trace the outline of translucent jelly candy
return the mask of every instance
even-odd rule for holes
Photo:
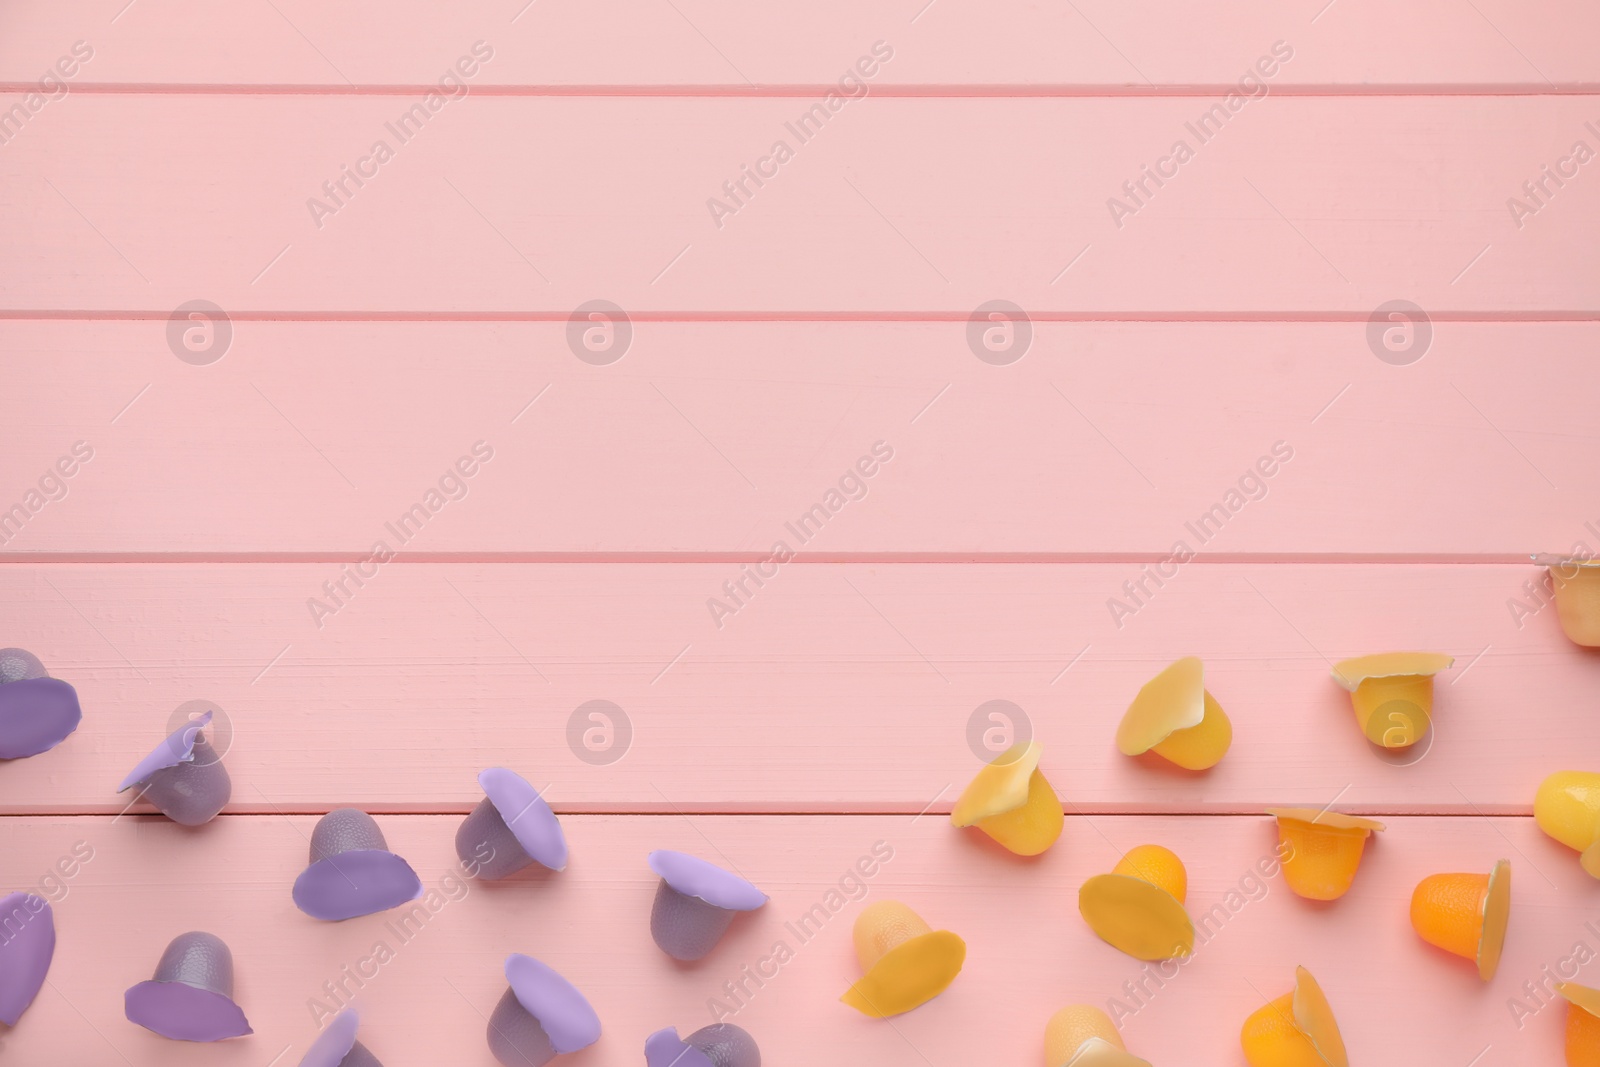
[[[202,731],[212,723],[213,712],[207,712],[172,733],[127,775],[117,791],[123,792],[137,785],[141,787],[141,796],[173,821],[186,826],[201,826],[216,816],[231,798],[231,779],[219,756],[204,737]]]
[[[981,770],[958,799],[951,816],[951,823],[957,827],[975,826],[1011,852],[1026,856],[1038,855],[1048,849],[1060,836],[1065,820],[1060,800],[1037,767],[1043,748],[1037,741],[1030,741],[1013,746]]]
[[[355,1008],[347,1008],[339,1012],[316,1039],[300,1063],[300,1067],[382,1067],[381,1063],[357,1038],[360,1019]]]
[[[1206,770],[1220,761],[1232,743],[1232,727],[1227,715],[1204,686],[1204,667],[1199,657],[1186,657],[1173,663],[1143,687],[1125,713],[1117,732],[1117,746],[1123,754],[1133,756],[1152,750],[1174,764],[1190,770]]]
[[[55,747],[78,728],[82,716],[76,691],[69,683],[50,677],[39,658],[20,648],[0,648],[0,759],[15,759],[36,755]]]
[[[1114,1023],[1106,1013],[1092,1005],[1074,1004],[1061,1009],[1053,1015],[1047,1024],[1045,1037],[1046,1067],[1150,1067],[1148,1062],[1128,1053]]]
[[[488,1046],[497,1060],[506,1067],[541,1067],[557,1056],[593,1045],[601,1036],[601,1025],[596,1013],[581,992],[552,968],[529,956],[514,953],[505,960],[504,970],[509,987],[491,1016],[487,1029]]]
[[[648,864],[660,878],[651,916],[651,935],[663,952],[681,961],[694,961],[702,958],[714,948],[738,913],[759,909],[769,898],[747,880],[738,875],[689,854],[659,849],[649,854]]]
[[[1268,1003],[1248,1017],[1241,1030],[1241,1044],[1247,1061],[1253,1067],[1348,1067],[1348,1056],[1332,1009],[1319,985],[1305,967],[1297,967],[1295,990]]]
[[[564,870],[569,852],[559,821],[535,788],[525,779],[508,769],[495,767],[479,773],[478,780],[486,795],[457,829],[456,852],[464,867],[483,880],[499,880],[536,863],[555,871]]]
[[[1425,941],[1454,954],[1476,962],[1480,978],[1489,981],[1499,965],[1509,914],[1511,879],[1509,861],[1499,860],[1488,875],[1453,873],[1431,875],[1418,884],[1412,896],[1410,915],[1412,926]]]
[[[1129,851],[1110,873],[1089,878],[1080,889],[1079,906],[1081,915],[1099,937],[1126,954],[1142,960],[1162,960],[1186,955],[1193,949],[1195,930],[1184,905],[1188,878],[1182,862],[1172,851],[1157,845],[1141,845]]]
[[[1568,1001],[1565,1046],[1567,1067],[1600,1067],[1600,991],[1568,982],[1556,982],[1555,991]]]
[[[1281,843],[1286,847],[1282,862],[1285,879],[1292,891],[1303,898],[1326,901],[1340,898],[1352,884],[1368,838],[1372,832],[1386,829],[1382,823],[1323,810],[1306,808],[1268,809],[1268,814],[1276,816]]]
[[[936,997],[952,983],[964,964],[966,949],[963,939],[948,931],[934,931],[911,909],[901,902],[885,900],[873,903],[861,911],[854,925],[853,940],[864,975],[840,999],[868,1017],[882,1018],[905,1013]]]
[[[338,921],[366,915],[392,908],[422,896],[422,885],[416,873],[402,857],[389,851],[382,831],[370,815],[353,808],[334,809],[321,818],[314,829],[309,848],[310,864],[295,881],[292,893],[296,906],[315,919]]]
[[[1600,560],[1572,557],[1534,556],[1534,562],[1549,568],[1558,615],[1564,632],[1576,644],[1587,647],[1600,647]]]
[[[0,899],[0,1022],[13,1027],[33,1001],[45,982],[56,945],[56,934],[52,908],[47,901],[37,895],[15,892]]]
[[[153,979],[131,987],[125,994],[125,1012],[127,1019],[169,1039],[208,1042],[247,1035],[253,1032],[242,1011],[233,1000],[234,973],[232,953],[221,939],[206,932],[191,932],[180,935],[170,943],[158,963]]]
[[[1580,853],[1580,864],[1592,876],[1600,879],[1600,774],[1580,771],[1558,771],[1545,778],[1538,788],[1534,804],[1536,821],[1543,832]]]
[[[1332,668],[1332,677],[1350,693],[1358,727],[1373,744],[1392,749],[1409,747],[1426,735],[1430,727],[1434,693],[1433,675],[1453,665],[1453,658],[1444,654],[1416,652],[1397,652],[1370,655],[1341,661]]]
[[[679,1038],[675,1028],[666,1028],[650,1035],[645,1042],[646,1067],[760,1067],[761,1059],[758,1047],[752,1036],[742,1028],[728,1023],[717,1023],[702,1028],[685,1038]]]

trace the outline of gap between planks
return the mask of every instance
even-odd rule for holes
[[[735,809],[681,804],[651,808],[580,805],[566,807],[554,802],[550,807],[559,816],[585,817],[716,818],[877,818],[910,816],[914,822],[924,816],[950,816],[952,804],[941,804],[920,810],[909,807],[886,807],[875,809],[830,810],[821,808],[767,809]],[[1207,819],[1269,817],[1264,808],[1246,808],[1184,811],[1103,805],[1078,806],[1064,801],[1066,820],[1112,817]],[[1531,805],[1520,809],[1484,805],[1470,811],[1422,806],[1390,809],[1381,805],[1351,805],[1341,808],[1339,813],[1382,818],[1454,818],[1465,819],[1495,818],[1534,819]],[[136,811],[112,805],[102,810],[0,810],[0,818],[112,818],[165,819],[163,815],[147,810]],[[321,816],[345,804],[273,804],[263,808],[245,803],[220,813],[217,818],[280,818],[284,816]],[[467,816],[478,805],[469,803],[461,805],[412,809],[388,805],[367,805],[367,814],[397,817]]]
[[[1221,97],[1238,90],[1236,82],[1152,85],[1000,84],[919,83],[873,86],[868,95],[883,98],[938,99],[1008,99]],[[488,84],[471,86],[470,95],[494,97],[756,98],[819,98],[837,90],[837,83],[785,83],[737,85],[697,84],[573,84]],[[73,82],[71,93],[89,95],[216,96],[339,96],[416,97],[438,90],[438,83],[341,84],[331,83],[263,83]],[[1273,86],[1270,95],[1288,97],[1526,97],[1600,95],[1600,83],[1582,82],[1566,84],[1528,83],[1343,84],[1328,83]],[[36,93],[37,82],[0,82],[0,94]]]
[[[971,316],[967,311],[888,310],[694,311],[627,311],[629,322],[680,323],[967,323]],[[1370,313],[1361,311],[1142,311],[1138,312],[1030,310],[1026,313],[1030,322],[1165,324],[1286,323],[1327,324],[1369,322]],[[275,310],[242,310],[227,313],[230,322],[365,323],[370,322],[425,323],[569,322],[571,312],[558,310],[415,311],[345,310],[317,311]],[[1430,309],[1427,316],[1433,322],[1509,325],[1600,321],[1600,309],[1552,310],[1545,309],[1481,311]],[[173,313],[162,309],[130,309],[0,308],[0,321],[39,322],[70,321],[168,321]]]
[[[704,552],[595,551],[418,551],[394,552],[394,563],[423,565],[454,564],[740,565],[766,562],[771,552],[708,551]],[[0,552],[0,565],[146,565],[195,564],[199,565],[326,564],[365,562],[371,555],[370,549],[361,551],[77,552]],[[1132,565],[1164,563],[1171,553],[931,552],[866,552],[794,553],[789,563],[819,565]],[[1253,565],[1532,566],[1533,553],[1429,554],[1332,552],[1326,553],[1217,553],[1198,553],[1188,562],[1205,565]]]

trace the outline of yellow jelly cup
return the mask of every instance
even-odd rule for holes
[[[1128,1053],[1114,1023],[1105,1012],[1091,1005],[1075,1003],[1055,1013],[1047,1023],[1045,1041],[1047,1067],[1150,1067],[1149,1062]]]
[[[975,826],[1008,850],[1018,855],[1031,856],[1043,853],[1058,839],[1063,829],[1064,815],[1062,804],[1038,767],[1043,748],[1037,741],[1030,741],[1013,746],[982,769],[957,800],[950,820],[955,827]]]
[[[864,909],[854,924],[853,940],[864,975],[839,999],[863,1014],[877,1019],[905,1013],[936,997],[951,984],[964,965],[966,947],[963,939],[948,931],[932,931],[926,922],[906,905],[896,900],[878,901]]]
[[[1568,982],[1556,982],[1555,991],[1568,1001],[1565,1044],[1567,1067],[1600,1067],[1600,991]]]
[[[1392,749],[1409,747],[1426,735],[1430,727],[1434,693],[1433,675],[1453,665],[1453,657],[1438,653],[1397,652],[1376,654],[1346,660],[1334,665],[1332,672],[1334,680],[1350,692],[1357,724],[1371,743]]]
[[[1580,852],[1580,864],[1593,877],[1600,878],[1600,774],[1580,771],[1558,771],[1545,778],[1537,790],[1534,807],[1536,821],[1543,833]]]
[[[1572,642],[1585,647],[1600,647],[1600,560],[1587,558],[1540,555],[1534,557],[1534,563],[1548,567],[1554,591],[1557,613],[1564,631]]]
[[[1186,956],[1193,950],[1195,934],[1193,924],[1184,906],[1188,879],[1181,860],[1169,850],[1157,845],[1143,845],[1129,851],[1110,873],[1089,878],[1080,889],[1079,902],[1080,914],[1101,939],[1134,958],[1150,961]]]
[[[1368,838],[1372,832],[1386,829],[1381,822],[1310,808],[1267,809],[1276,818],[1283,851],[1282,866],[1286,882],[1295,894],[1307,899],[1327,901],[1342,897],[1353,882]]]
[[[1509,861],[1499,860],[1488,876],[1465,873],[1435,874],[1423,879],[1414,890],[1410,908],[1411,923],[1419,935],[1429,943],[1454,954],[1476,962],[1480,978],[1486,982],[1493,977],[1500,962],[1509,915],[1511,883]]]
[[[1303,967],[1296,967],[1296,984],[1293,991],[1269,1002],[1246,1019],[1241,1031],[1241,1043],[1247,1062],[1253,1067],[1348,1067],[1348,1056],[1334,1014],[1325,995],[1311,974]]]
[[[1151,750],[1180,767],[1191,770],[1205,770],[1219,763],[1232,743],[1232,725],[1221,707],[1205,688],[1203,663],[1198,657],[1186,657],[1175,662],[1143,686],[1123,716],[1116,735],[1117,746],[1124,755],[1135,756]]]

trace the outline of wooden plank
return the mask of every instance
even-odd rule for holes
[[[537,781],[560,811],[945,812],[983,760],[1025,731],[1045,743],[1044,768],[1073,811],[1255,811],[1271,805],[1330,803],[1370,812],[1529,813],[1536,782],[1556,768],[1600,763],[1591,721],[1594,659],[1565,640],[1551,609],[1516,618],[1512,607],[1541,572],[1529,566],[1188,564],[1133,613],[1114,620],[1107,603],[1141,575],[1140,565],[787,565],[718,626],[706,604],[741,573],[733,564],[488,565],[387,563],[328,616],[307,606],[342,575],[339,564],[62,565],[0,568],[10,642],[32,650],[82,694],[85,724],[56,751],[10,765],[0,783],[0,810],[36,813],[114,813],[123,809],[114,785],[167,731],[180,704],[212,700],[227,715],[235,811],[318,811],[346,803],[387,811],[465,811],[478,801],[477,770],[508,763]],[[1115,753],[1114,728],[1139,685],[1186,652],[1208,661],[1208,685],[1235,723],[1234,749],[1215,771],[1196,776]],[[1329,679],[1330,660],[1401,647],[1446,651],[1458,661],[1440,683],[1434,740],[1388,757],[1358,734],[1345,692]],[[994,721],[990,701],[1016,705]]]
[[[793,99],[435,99],[435,112],[408,98],[85,95],[33,117],[0,153],[0,177],[15,194],[0,212],[11,250],[0,276],[9,309],[26,313],[85,309],[165,315],[200,297],[233,312],[438,315],[542,313],[563,321],[581,304],[604,297],[636,314],[935,314],[961,321],[995,298],[1046,316],[1334,316],[1360,322],[1389,300],[1411,300],[1436,316],[1588,317],[1600,251],[1582,236],[1600,217],[1600,183],[1586,182],[1571,153],[1596,119],[1592,97],[1267,98],[1229,109],[1208,99],[848,100],[802,138],[789,130],[811,106]],[[1507,204],[1548,164],[1577,174],[1517,218]],[[388,129],[415,105],[423,116],[403,139]],[[538,145],[534,158],[508,166],[508,145]],[[1173,175],[1158,188],[1140,170],[1148,164]],[[771,177],[757,188],[740,167],[761,166]],[[364,168],[369,178],[344,179],[343,166]]]
[[[1505,0],[1466,4],[1421,0],[1398,10],[1375,0],[1343,0],[1335,10],[1316,2],[1205,5],[1093,0],[1058,7],[1003,0],[977,8],[901,0],[858,3],[829,0],[791,10],[755,8],[722,0],[685,0],[676,3],[479,0],[441,7],[416,0],[322,6],[297,0],[198,10],[174,0],[97,0],[70,5],[11,5],[0,38],[0,80],[35,80],[79,39],[92,45],[94,57],[73,79],[74,86],[147,84],[348,86],[431,83],[477,40],[493,47],[493,60],[473,77],[478,86],[693,87],[727,89],[831,83],[878,39],[893,46],[896,56],[874,79],[880,86],[980,86],[1112,89],[1233,83],[1279,40],[1293,50],[1293,59],[1273,75],[1274,84],[1366,90],[1375,86],[1543,89],[1599,81],[1592,52],[1581,45],[1598,28],[1593,8],[1567,0],[1528,10]],[[1449,47],[1417,48],[1421,39],[1449,41]]]
[[[304,861],[310,817],[226,817],[197,833],[144,819],[5,819],[7,866],[17,884],[32,885],[79,841],[94,853],[55,893],[59,943],[49,985],[5,1042],[17,1062],[257,1065],[277,1055],[294,1064],[316,1032],[314,1002],[327,982],[342,982],[364,1011],[363,1041],[391,1067],[440,1063],[494,1067],[483,1042],[484,1018],[504,990],[500,962],[512,951],[530,952],[558,968],[589,996],[602,1020],[603,1038],[583,1060],[602,1067],[638,1063],[645,1035],[668,1024],[687,1032],[711,1021],[709,1001],[722,997],[763,1047],[763,1061],[903,1064],[1038,1063],[1046,1018],[1067,1002],[1124,1003],[1126,1043],[1154,1063],[1236,1062],[1238,1026],[1266,998],[1288,991],[1296,963],[1308,966],[1330,995],[1354,1063],[1467,1062],[1490,1044],[1504,1062],[1559,1063],[1564,1006],[1529,1003],[1519,1024],[1508,1008],[1582,945],[1592,962],[1598,934],[1587,919],[1594,886],[1567,851],[1542,837],[1529,819],[1400,818],[1369,848],[1353,890],[1333,907],[1311,907],[1269,877],[1275,835],[1265,818],[1074,817],[1059,845],[1036,862],[1021,863],[932,819],[897,817],[567,817],[573,860],[566,874],[486,887],[453,880],[454,817],[384,817],[387,840],[438,894],[403,939],[389,925],[396,913],[334,925],[311,922],[292,908],[288,888]],[[1188,863],[1191,914],[1212,916],[1193,959],[1161,983],[1092,935],[1071,903],[1082,879],[1110,868],[1121,850],[1146,841],[1167,841]],[[900,899],[968,941],[968,963],[956,983],[936,1001],[888,1025],[856,1017],[836,999],[857,973],[848,931],[865,900]],[[218,1046],[181,1046],[150,1035],[122,1019],[121,990],[148,977],[167,939],[187,929],[209,929],[232,945],[239,997],[256,1034]],[[646,924],[655,883],[643,860],[652,848],[683,848],[736,866],[773,897],[696,967],[675,966],[650,943]],[[1407,926],[1407,902],[1414,883],[1435,871],[1484,869],[1503,856],[1514,865],[1513,911],[1505,954],[1496,981],[1484,986],[1467,963],[1425,945]],[[743,1002],[728,1001],[722,985],[760,966],[770,977]],[[828,917],[804,943],[788,927],[821,902]],[[865,880],[845,877],[878,844],[892,855]],[[1423,1006],[1398,1028],[1390,1012],[1398,998]],[[782,940],[793,954],[780,968],[762,963]],[[853,900],[825,901],[842,879]],[[1131,999],[1123,984],[1143,982],[1147,995]],[[1593,981],[1591,961],[1576,976]]]
[[[1363,323],[1038,323],[1021,361],[997,367],[974,356],[964,323],[634,323],[632,345],[618,363],[594,367],[573,355],[564,323],[236,323],[220,362],[194,367],[169,352],[166,323],[0,322],[0,346],[18,355],[8,380],[32,399],[0,421],[0,451],[18,462],[0,505],[25,504],[23,517],[0,523],[0,554],[24,560],[90,553],[294,554],[364,556],[392,524],[481,440],[494,454],[406,551],[477,554],[767,554],[779,538],[804,555],[1165,557],[1177,540],[1227,558],[1359,556],[1513,560],[1598,540],[1600,479],[1592,454],[1596,324],[1436,323],[1420,361],[1399,367],[1373,356]],[[785,530],[868,456],[866,489],[806,545]],[[1204,547],[1187,528],[1244,479],[1252,500]],[[49,501],[26,494],[80,440],[94,453]],[[894,453],[884,465],[869,460],[877,441]]]

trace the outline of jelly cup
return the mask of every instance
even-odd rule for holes
[[[1016,855],[1033,856],[1045,852],[1059,837],[1065,824],[1062,804],[1038,767],[1043,747],[1035,740],[1014,745],[981,770],[958,799],[952,813],[951,822],[956,828],[974,826]]]
[[[1385,830],[1383,823],[1324,810],[1305,808],[1267,809],[1277,819],[1280,841],[1284,848],[1282,866],[1286,882],[1294,893],[1306,899],[1327,901],[1342,897],[1353,882],[1368,838],[1372,832]]]
[[[1151,750],[1178,766],[1191,770],[1206,770],[1220,762],[1232,743],[1232,728],[1228,716],[1205,688],[1203,663],[1198,657],[1186,657],[1175,662],[1142,687],[1120,721],[1116,738],[1119,751],[1132,757]]]
[[[1385,748],[1395,749],[1409,747],[1428,734],[1431,727],[1434,692],[1434,675],[1452,665],[1453,658],[1445,654],[1418,652],[1395,652],[1370,655],[1344,660],[1332,668],[1333,679],[1349,692],[1357,724],[1369,741]]]
[[[1046,1026],[1045,1043],[1047,1067],[1150,1067],[1149,1062],[1129,1054],[1113,1021],[1099,1008],[1085,1004],[1074,1004],[1063,1008],[1053,1015]]]
[[[1425,941],[1458,956],[1475,961],[1481,980],[1489,981],[1498,967],[1503,947],[1510,908],[1511,876],[1509,861],[1499,860],[1489,874],[1449,873],[1431,875],[1418,884],[1412,896],[1410,915],[1413,927]]]
[[[1566,1064],[1570,1067],[1600,1067],[1600,990],[1578,985],[1570,982],[1556,982],[1555,991],[1568,1002],[1565,1041]]]
[[[1600,647],[1600,560],[1582,557],[1538,555],[1533,562],[1547,567],[1551,578],[1559,620],[1566,635],[1576,644],[1586,647]]]
[[[1193,950],[1195,929],[1185,907],[1187,875],[1181,860],[1171,851],[1159,845],[1143,845],[1129,851],[1110,873],[1089,878],[1079,890],[1079,913],[1100,938],[1131,957],[1149,961],[1185,956]]]
[[[962,939],[948,930],[933,931],[918,914],[902,902],[889,900],[874,902],[862,911],[854,924],[853,939],[863,975],[840,999],[868,1017],[884,1018],[908,1012],[939,995],[953,982],[965,962],[966,946]]]
[[[1264,1005],[1248,1017],[1241,1030],[1241,1043],[1247,1062],[1253,1067],[1348,1067],[1348,1056],[1332,1008],[1322,990],[1308,970],[1302,966],[1296,968],[1295,990]]]
[[[1580,853],[1580,865],[1593,877],[1600,878],[1600,774],[1580,771],[1558,771],[1545,778],[1537,790],[1534,805],[1536,822],[1544,833]]]

